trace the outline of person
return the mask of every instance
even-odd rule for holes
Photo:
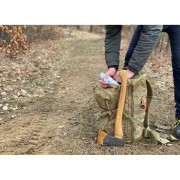
[[[141,71],[147,61],[158,41],[162,32],[167,32],[170,40],[172,58],[173,77],[174,81],[174,95],[176,112],[175,113],[175,117],[176,121],[175,124],[176,130],[175,128],[176,138],[180,139],[180,85],[180,25],[138,25],[135,30],[129,46],[127,51],[125,57],[124,69],[127,69],[127,78],[131,78],[137,73]],[[117,82],[121,82],[119,75],[119,71],[117,71],[119,64],[119,53],[121,38],[121,32],[122,26],[120,25],[115,26],[105,26],[106,31],[105,42],[105,57],[106,63],[108,67],[108,71],[106,73],[106,77],[110,76],[116,80]],[[101,79],[101,85],[105,88],[109,85]]]

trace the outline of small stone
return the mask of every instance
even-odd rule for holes
[[[33,95],[27,94],[27,95],[30,99],[32,96]]]
[[[7,95],[7,93],[6,92],[2,92],[1,94],[3,97]]]
[[[24,96],[28,93],[23,89],[20,89],[22,90],[18,91],[17,96],[18,94],[18,98],[20,96]]]
[[[14,95],[13,96],[14,99],[18,99],[18,96]]]
[[[66,126],[64,125],[60,126],[57,128],[62,128]]]
[[[25,96],[27,93],[24,89],[21,89],[22,94]]]
[[[21,84],[23,84],[27,81],[23,80],[22,79]]]
[[[21,91],[18,91],[17,95],[18,97],[21,96]]]
[[[2,111],[7,111],[8,109],[7,105],[6,107],[5,105],[2,109],[4,110]]]
[[[8,86],[3,89],[6,91],[12,91],[13,90],[11,86]]]
[[[4,77],[3,77],[0,79],[4,82],[8,80]]]

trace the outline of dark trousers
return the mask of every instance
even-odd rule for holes
[[[175,117],[178,118],[180,118],[180,25],[172,25],[170,26],[164,30],[162,31],[167,33],[169,33],[168,34],[170,41],[172,57],[173,79],[174,77],[174,97],[176,105],[175,104],[176,112]],[[142,25],[138,25],[136,28],[127,51],[125,58],[125,62],[124,66],[128,66],[128,63],[130,60],[134,50],[140,37],[141,32],[143,28],[143,26]]]

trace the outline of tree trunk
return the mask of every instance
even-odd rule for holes
[[[90,25],[90,27],[89,32],[93,32],[93,25]]]

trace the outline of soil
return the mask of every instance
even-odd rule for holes
[[[167,145],[157,144],[152,144],[150,139],[143,139],[132,144],[125,144],[124,148],[102,146],[97,144],[97,134],[94,127],[95,118],[99,110],[98,106],[95,101],[93,93],[93,87],[99,80],[99,76],[100,72],[106,72],[107,69],[104,58],[104,34],[97,34],[65,28],[57,27],[56,33],[64,34],[64,38],[58,37],[52,40],[40,41],[31,45],[31,49],[25,58],[31,57],[36,63],[39,57],[48,59],[41,69],[41,73],[33,79],[27,78],[27,83],[22,87],[30,96],[23,95],[18,98],[22,101],[13,101],[13,105],[18,108],[12,108],[8,110],[0,110],[1,115],[0,124],[0,155],[29,155],[102,155],[155,155],[180,154],[180,142],[176,141]],[[149,79],[152,83],[154,91],[154,97],[151,108],[150,119],[154,122],[158,122],[164,125],[171,125],[174,121],[174,108],[172,71],[171,66],[164,67],[163,71],[153,65],[154,61],[157,60],[157,55],[153,54],[141,73]],[[121,62],[120,66],[122,67],[124,57],[127,47],[128,40],[124,38],[125,34],[123,33],[121,49]],[[170,59],[165,60],[170,62]]]

